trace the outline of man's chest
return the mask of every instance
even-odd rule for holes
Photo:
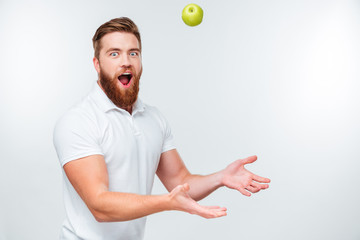
[[[132,161],[147,161],[147,164],[152,163],[157,164],[162,150],[164,135],[164,131],[160,123],[155,119],[150,116],[139,115],[137,116],[125,116],[119,113],[108,115],[104,125],[101,129],[101,134],[100,145],[105,155],[105,161],[108,163],[115,161],[118,163],[129,160]]]

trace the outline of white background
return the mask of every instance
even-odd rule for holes
[[[180,212],[169,212],[156,214],[149,217],[145,236],[146,240],[212,239],[283,240],[339,239],[352,240],[360,239],[360,56],[360,1],[330,0],[292,1],[286,0],[196,1],[204,10],[203,24],[193,28],[186,26],[181,19],[182,8],[190,2],[182,0],[122,1],[22,1],[0,0],[0,161],[0,240],[35,239],[57,239],[64,214],[62,199],[61,171],[52,142],[53,127],[60,115],[87,94],[97,77],[92,64],[93,52],[91,38],[101,24],[115,17],[128,16],[136,22],[142,34],[144,71],[141,81],[140,97],[146,102],[159,108],[170,122],[180,154],[191,172],[205,174],[220,170],[234,160],[256,154],[259,160],[247,168],[253,172],[272,179],[271,188],[248,198],[230,189],[220,189],[200,203],[207,205],[220,205],[228,208],[228,217],[208,220]],[[154,194],[166,193],[157,179],[154,186]]]

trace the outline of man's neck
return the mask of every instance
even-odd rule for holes
[[[132,106],[128,106],[130,107],[123,108],[121,109],[127,110],[125,111],[129,112],[130,115],[132,115]]]

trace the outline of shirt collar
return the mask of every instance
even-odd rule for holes
[[[98,84],[96,81],[95,84],[91,93],[92,98],[102,111],[107,112],[113,110],[118,110],[122,112],[127,112],[127,111],[123,109],[116,106],[107,96]],[[132,115],[133,115],[138,112],[143,112],[145,109],[145,104],[138,98],[136,102],[133,105]]]

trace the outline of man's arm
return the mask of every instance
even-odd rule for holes
[[[142,195],[129,193],[113,192],[109,192],[109,186],[107,169],[105,161],[102,155],[94,155],[72,161],[64,165],[64,170],[69,180],[75,189],[87,206],[98,222],[125,221],[143,217],[155,213],[167,210],[177,210],[199,215],[206,218],[213,218],[226,215],[226,209],[218,207],[208,207],[202,206],[195,202],[188,194],[189,188],[188,184],[178,186],[172,190],[169,194],[159,195]]]
[[[159,165],[157,171],[157,175],[169,192],[178,185],[186,183],[190,184],[190,189],[189,194],[194,200],[199,201],[220,187],[225,186],[232,189],[236,189],[246,196],[251,196],[250,192],[255,193],[263,189],[268,188],[268,184],[261,184],[264,183],[269,183],[270,179],[265,178],[255,175],[244,168],[244,165],[256,161],[257,157],[253,156],[248,158],[238,160],[227,166],[224,170],[208,175],[194,175],[189,172],[177,151],[175,149],[163,153],[161,156]]]

